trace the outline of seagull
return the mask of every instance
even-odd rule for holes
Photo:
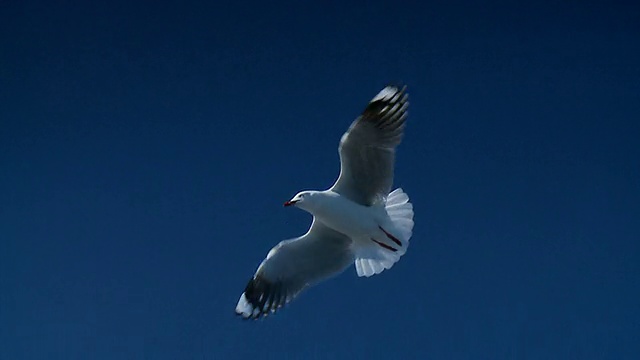
[[[235,313],[245,319],[257,319],[273,313],[291,301],[304,289],[341,273],[353,262],[358,276],[370,277],[392,267],[406,252],[414,225],[412,205],[407,194],[400,188],[390,191],[393,184],[395,151],[402,138],[407,117],[408,97],[405,87],[388,85],[374,97],[341,138],[339,145],[341,168],[339,177],[330,189],[322,191],[302,191],[284,203],[284,207],[297,207],[313,215],[313,221],[307,233],[296,238],[282,241],[270,250],[245,288],[235,308]]]

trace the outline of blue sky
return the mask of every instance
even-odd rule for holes
[[[184,1],[164,4],[120,1],[82,2],[8,1],[0,9],[0,359],[315,359],[394,358],[463,359],[634,359],[640,357],[640,241],[640,145],[640,11],[620,3],[559,2],[526,4],[510,2],[352,2],[251,2],[232,4]],[[409,251],[392,270],[368,279],[358,279],[352,267],[337,278],[306,291],[280,314],[258,322],[240,321],[232,312],[239,296],[260,261],[277,241],[305,233],[311,216],[280,205],[299,190],[330,187],[338,173],[337,143],[343,132],[368,101],[389,81],[408,84],[411,103],[406,137],[397,154],[396,185],[405,188],[416,208],[416,226]]]

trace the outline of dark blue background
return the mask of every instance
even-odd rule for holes
[[[640,357],[640,225],[640,11],[629,4],[568,1],[528,4],[517,2],[239,2],[158,2],[4,1],[0,9],[0,358],[5,359],[277,359],[375,358],[438,359],[636,359]],[[280,206],[300,189],[329,187],[339,172],[337,145],[342,132],[386,82],[407,82],[411,101],[407,134],[398,154],[396,184],[406,189],[416,208],[416,225],[409,252],[392,270],[368,279],[358,279],[353,268],[338,278],[308,290],[279,314],[259,322],[243,322],[232,313],[244,285],[270,248],[280,240],[306,232],[310,215]]]

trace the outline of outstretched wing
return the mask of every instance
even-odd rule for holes
[[[239,300],[235,310],[237,314],[243,317],[256,319],[274,312],[293,299],[299,293],[306,288],[342,272],[354,261],[354,256],[350,249],[350,238],[327,227],[314,219],[309,231],[299,238],[282,241],[271,250],[261,264],[253,277],[249,282]]]
[[[406,120],[408,104],[408,96],[406,92],[406,87],[387,86],[373,98],[363,112],[353,123],[341,139],[339,149],[341,164],[341,171],[338,179],[331,189],[352,200],[363,205],[368,206],[387,195],[391,189],[393,182],[395,155],[395,149],[401,141]]]

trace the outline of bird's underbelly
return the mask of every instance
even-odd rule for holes
[[[354,204],[342,204],[342,206],[333,208],[329,211],[323,211],[316,213],[316,217],[326,225],[331,228],[352,238],[366,236],[375,232],[378,227],[378,223],[371,208],[353,203]]]

